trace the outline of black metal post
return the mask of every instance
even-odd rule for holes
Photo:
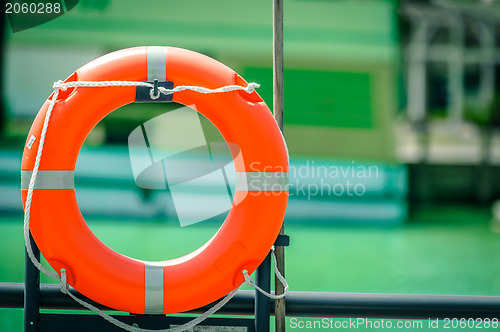
[[[39,332],[39,324],[40,292],[40,272],[33,264],[30,259],[27,252],[25,250],[25,277],[24,308],[24,332]],[[40,261],[40,252],[30,233],[29,237],[32,249],[35,256]]]
[[[255,328],[256,332],[269,332],[270,328],[270,301],[268,297],[260,293],[256,288],[255,293]],[[268,253],[265,259],[258,268],[256,272],[256,284],[266,292],[270,292],[271,276],[271,253]]]

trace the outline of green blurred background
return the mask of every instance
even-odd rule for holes
[[[376,169],[376,173],[366,177],[347,174],[331,177],[293,175],[290,200],[286,218],[286,233],[291,236],[291,245],[286,251],[286,273],[292,291],[304,291],[500,295],[500,220],[500,177],[496,176],[500,170],[499,87],[500,8],[495,1],[289,0],[285,2],[285,134],[293,168]],[[230,0],[202,1],[63,0],[63,15],[34,27],[34,20],[4,15],[3,30],[0,156],[0,282],[23,282],[24,258],[19,174],[22,151],[30,125],[55,81],[62,80],[84,64],[111,51],[139,45],[177,46],[204,53],[228,65],[250,82],[260,82],[259,94],[272,107],[272,1],[264,0],[248,2]],[[80,154],[75,175],[77,197],[86,220],[97,236],[110,247],[134,258],[156,260],[178,257],[199,247],[215,233],[226,214],[182,229],[167,192],[142,189],[134,182],[126,140],[133,129],[163,113],[175,109],[175,105],[132,104],[117,110],[98,124],[90,134]],[[327,193],[311,195],[299,192],[300,184],[345,185],[349,180],[365,189],[362,195]],[[22,330],[22,309],[0,309],[0,331]],[[221,141],[221,137],[208,120],[199,117],[207,141]],[[202,194],[210,196],[212,189],[206,186]]]

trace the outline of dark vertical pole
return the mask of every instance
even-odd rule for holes
[[[273,110],[274,116],[279,127],[282,132],[284,128],[284,72],[283,37],[283,0],[273,0],[273,85]],[[284,332],[286,329],[286,317],[285,298],[275,300],[275,328],[276,332]],[[285,258],[283,246],[276,246],[276,260],[278,269],[283,276],[285,275]],[[275,286],[276,294],[283,294],[284,287],[276,276],[275,281]],[[284,236],[284,222],[279,234]]]
[[[24,332],[39,332],[39,316],[40,294],[40,271],[34,266],[26,251],[25,256],[25,263],[24,308]],[[40,258],[40,252],[30,233],[29,237],[32,249],[35,256],[39,261]]]
[[[270,329],[270,301],[268,297],[255,290],[255,326],[256,332],[268,332]],[[257,270],[256,273],[256,284],[266,292],[270,292],[271,276],[271,255],[269,252],[268,254]]]
[[[284,83],[283,74],[284,59],[283,52],[283,0],[273,0],[273,13],[274,11],[273,20],[273,113],[280,130],[283,130],[284,93],[283,88]]]

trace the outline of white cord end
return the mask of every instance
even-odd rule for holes
[[[60,280],[61,284],[61,292],[64,294],[68,294],[69,290],[69,287],[67,283],[67,274],[65,269],[63,268],[59,271],[61,272],[61,276]]]
[[[248,286],[253,287],[255,287],[255,283],[254,283],[253,279],[251,279],[249,275],[247,270],[243,270],[243,272],[242,272],[244,276],[245,282]]]
[[[255,90],[256,89],[260,87],[260,84],[256,83],[249,83],[245,91],[250,94],[254,92]]]

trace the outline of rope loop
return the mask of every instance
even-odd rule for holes
[[[161,93],[161,92],[160,88],[158,88],[156,96],[154,93],[154,88],[151,88],[149,93],[152,100],[155,100],[159,98]]]
[[[247,270],[244,270],[243,273],[245,279],[245,283],[249,286],[254,288],[262,294],[270,298],[275,300],[284,298],[289,289],[289,285],[279,270],[277,265],[277,261],[275,253],[274,245],[271,250],[274,262],[274,270],[277,277],[284,287],[284,292],[278,295],[266,292],[255,283],[253,279],[251,279],[249,275]]]

